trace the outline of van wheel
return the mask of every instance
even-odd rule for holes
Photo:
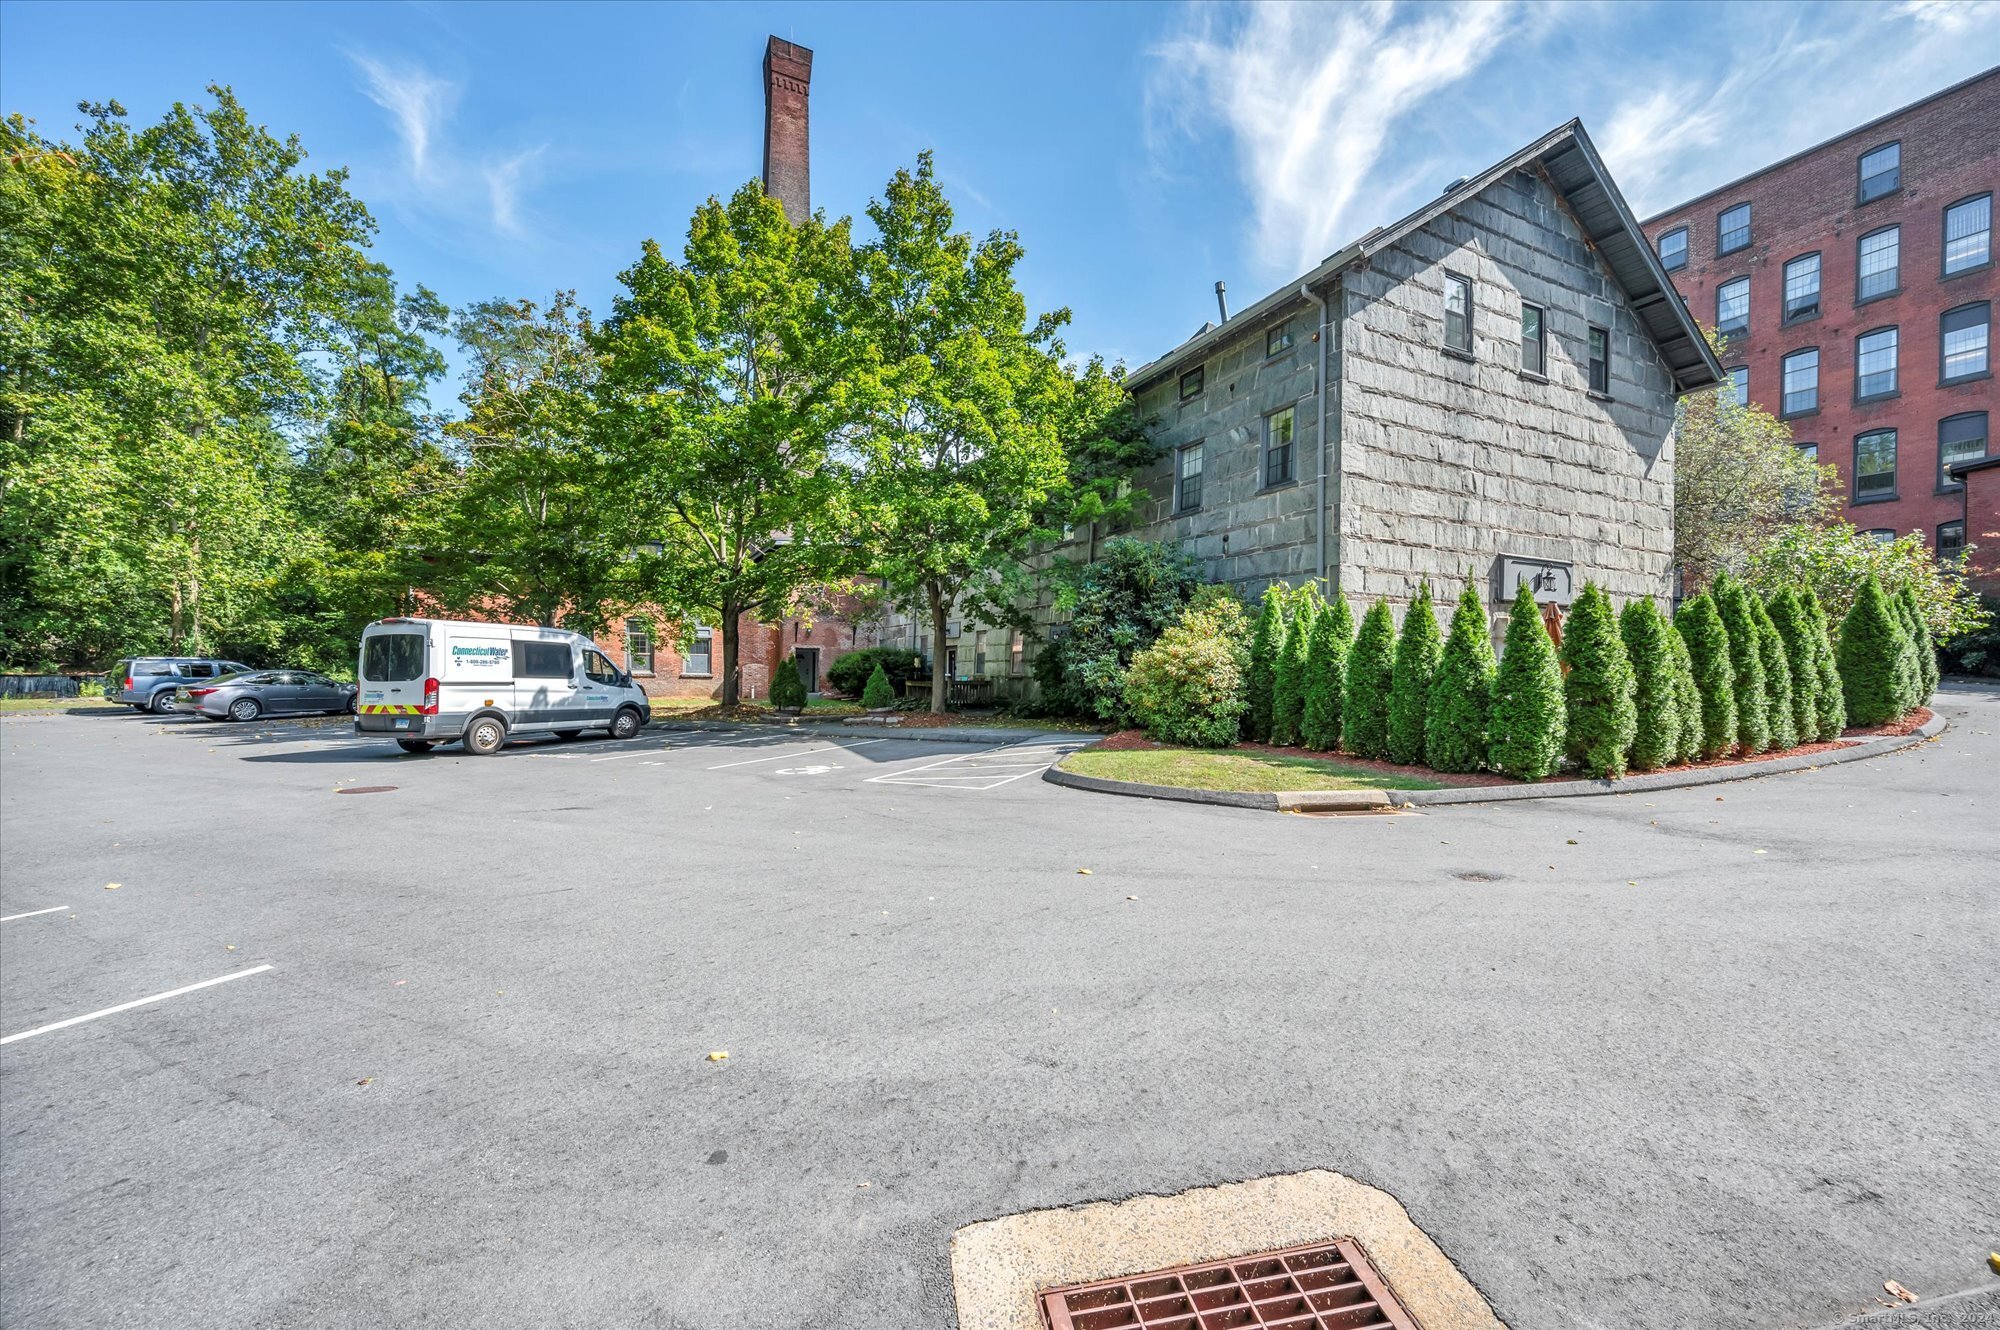
[[[161,689],[154,694],[150,700],[148,709],[154,714],[167,714],[172,710],[173,700],[170,689]]]
[[[230,719],[240,722],[250,722],[257,719],[261,711],[261,706],[256,700],[249,698],[240,698],[229,706]]]
[[[468,753],[484,756],[495,754],[506,741],[506,727],[499,718],[491,716],[481,716],[473,721],[464,735],[463,744]]]
[[[406,752],[413,753],[425,753],[430,751],[434,745],[429,741],[413,739],[400,739],[396,741],[399,748]]]
[[[636,736],[641,728],[641,721],[638,713],[634,709],[626,708],[617,712],[611,723],[609,732],[611,737],[618,740],[627,740]]]

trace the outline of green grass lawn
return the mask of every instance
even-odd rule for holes
[[[1061,761],[1062,770],[1093,777],[1174,787],[1238,792],[1279,792],[1350,789],[1442,789],[1440,783],[1353,767],[1340,762],[1236,751],[1167,748],[1150,750],[1084,750]]]
[[[123,705],[107,701],[103,697],[81,697],[60,699],[12,698],[0,698],[0,714],[23,713],[58,713],[75,708],[98,708]]]

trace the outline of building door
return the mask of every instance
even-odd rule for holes
[[[956,679],[958,675],[958,649],[955,645],[946,649],[946,668],[945,672],[948,679]]]
[[[816,647],[795,647],[795,662],[800,679],[809,695],[820,692],[819,671],[820,649]]]

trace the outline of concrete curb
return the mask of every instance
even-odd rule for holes
[[[1949,726],[1941,714],[1934,712],[1930,720],[1910,735],[1866,739],[1842,750],[1777,758],[1768,761],[1679,773],[1646,773],[1616,781],[1580,780],[1512,786],[1475,786],[1428,790],[1368,790],[1249,793],[1203,790],[1118,781],[1066,772],[1053,764],[1042,773],[1048,783],[1101,793],[1268,811],[1329,811],[1374,808],[1471,804],[1523,800],[1581,797],[1705,786],[1852,762],[1906,749],[1936,737]]]
[[[892,737],[920,742],[955,744],[1002,744],[1067,741],[1090,742],[1101,736],[1093,732],[1064,732],[1014,728],[937,727],[904,729],[898,726],[868,725],[846,725],[835,722],[767,721],[730,721],[691,719],[654,718],[649,727],[662,730],[731,732],[766,731],[816,737],[859,737],[865,735]]]

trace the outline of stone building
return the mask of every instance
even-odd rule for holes
[[[1543,600],[1564,603],[1589,578],[1618,598],[1673,595],[1673,420],[1676,395],[1719,384],[1722,372],[1578,121],[1570,122],[1396,221],[1337,251],[1311,272],[1198,334],[1130,376],[1134,396],[1164,455],[1147,475],[1135,534],[1188,547],[1217,579],[1254,598],[1270,582],[1320,580],[1360,601],[1407,602],[1425,577],[1441,600],[1456,595],[1471,575],[1496,616],[1528,577]]]

